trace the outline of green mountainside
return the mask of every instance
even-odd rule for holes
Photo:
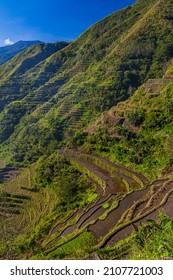
[[[19,54],[12,59],[4,65],[0,66],[0,76],[1,80],[0,89],[0,96],[1,100],[0,109],[1,113],[0,114],[0,141],[1,143],[9,137],[13,133],[15,125],[19,123],[21,117],[32,109],[34,105],[31,100],[31,104],[26,103],[25,101],[21,102],[21,99],[27,95],[29,89],[30,91],[31,89],[27,83],[23,81],[22,77],[26,72],[35,67],[44,59],[48,57],[62,48],[63,48],[69,44],[61,41],[60,43],[46,44],[41,44],[32,46],[25,51]],[[21,81],[21,89],[19,85]]]
[[[1,47],[0,48],[0,65],[1,65],[9,60],[19,53],[31,46],[34,45],[36,45],[42,43],[41,41],[19,41],[9,46]]]
[[[69,44],[63,42],[52,44],[40,44],[29,48],[16,56],[0,67],[0,141],[1,145],[0,178],[0,238],[0,258],[27,259],[134,259],[155,259],[173,256],[172,239],[173,225],[172,221],[173,185],[173,120],[173,0],[138,0],[135,4],[111,15],[92,26],[76,40]]]
[[[9,108],[15,115],[20,115],[16,129],[16,134],[14,133],[9,140],[12,160],[16,162],[25,161],[27,162],[29,158],[34,157],[30,153],[30,146],[36,131],[39,131],[36,146],[31,148],[35,157],[39,157],[41,153],[45,154],[45,145],[52,147],[56,141],[65,138],[74,134],[78,129],[86,126],[103,111],[117,104],[117,102],[127,99],[134,91],[139,86],[149,78],[161,76],[171,56],[172,36],[172,20],[171,16],[172,6],[172,1],[167,1],[165,6],[165,1],[145,1],[145,5],[139,1],[133,6],[113,14],[93,26],[74,42],[67,47],[49,57],[27,71],[18,78],[17,73],[10,74],[6,73],[8,79],[4,81],[0,89],[3,98],[8,96],[21,101],[15,104],[15,110],[13,110],[13,102]],[[3,112],[1,117],[4,126],[4,119],[7,113]],[[7,133],[2,140],[5,140],[11,135]],[[15,156],[16,145],[18,148],[18,157]],[[27,108],[21,113],[20,106]],[[15,118],[12,112],[11,119]],[[12,146],[15,138],[15,147]],[[20,113],[19,113],[16,107],[19,107]],[[29,109],[30,115],[26,114]],[[19,120],[25,115],[20,123]],[[16,99],[13,94],[17,95]],[[37,146],[41,149],[38,151]]]
[[[173,160],[172,146],[173,144],[173,75],[172,66],[170,66],[163,77],[158,79],[150,79],[139,88],[127,101],[121,102],[115,107],[112,107],[109,111],[105,111],[102,116],[86,130],[87,133],[83,139],[85,149],[90,149],[95,153],[106,155],[109,155],[112,160],[117,161],[143,173],[152,179],[156,179],[160,175],[163,170],[169,172],[169,168],[172,166]],[[75,138],[76,143],[80,143],[80,133]]]

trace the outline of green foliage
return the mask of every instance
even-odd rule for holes
[[[133,226],[135,229],[130,236],[117,242],[114,246],[111,247],[107,246],[104,248],[98,250],[98,253],[102,259],[108,260],[109,259],[113,259],[146,260],[158,260],[163,259],[168,257],[173,258],[173,223],[171,219],[163,212],[159,212],[157,219],[157,221],[153,220],[147,220],[138,226],[134,224]]]
[[[26,113],[27,109],[25,105],[20,102],[14,102],[9,106],[7,106],[5,111],[3,111],[0,115],[0,143],[1,143],[7,139],[8,139],[10,135],[14,132],[14,128],[19,122],[22,116]]]
[[[76,132],[73,139],[75,143],[79,146],[83,145],[85,141],[87,134],[86,133],[82,131],[83,132]]]
[[[136,230],[135,236],[133,240],[133,245],[131,242],[131,253],[130,258],[133,259],[160,259],[166,257],[173,257],[173,223],[171,219],[165,214],[160,212],[159,217],[159,221],[158,223],[152,220],[147,220],[147,224],[143,224],[139,227]]]
[[[84,232],[77,237],[75,238],[71,241],[62,246],[49,255],[49,258],[52,259],[65,259],[69,258],[78,259],[84,259],[87,255],[91,248],[95,243],[95,238],[91,232]]]
[[[120,135],[121,136],[125,137],[125,139],[129,140],[133,138],[135,139],[137,135],[136,134],[136,133],[127,128],[123,125],[117,125],[114,130],[114,131]]]
[[[4,184],[2,183],[0,183],[0,199],[1,197],[3,192]]]
[[[94,190],[93,185],[86,176],[81,174],[75,167],[71,165],[69,161],[63,157],[56,155],[52,155],[47,158],[45,157],[41,158],[40,163],[37,168],[34,178],[34,183],[36,187],[48,187],[52,189],[56,193],[58,200],[57,209],[65,211],[79,207],[83,207],[88,201],[88,196],[93,194]]]
[[[167,140],[166,146],[166,150],[167,148],[170,164],[172,167],[173,163],[173,134],[171,133]]]
[[[101,206],[105,209],[106,209],[110,207],[109,203],[105,203]]]
[[[103,115],[101,125],[96,123],[93,132],[88,135],[84,141],[84,147],[88,150],[92,151],[95,153],[110,157],[112,160],[117,161],[147,175],[149,178],[154,179],[165,169],[169,169],[172,165],[172,144],[173,122],[172,113],[173,91],[172,83],[166,78],[156,80],[151,80],[145,84],[140,88],[135,93],[128,101],[121,103],[107,112],[107,115]],[[153,87],[153,93],[148,93],[148,83],[151,89]],[[123,116],[122,111],[124,111]]]
[[[131,111],[131,112],[127,114],[127,117],[128,121],[136,126],[139,126],[144,122],[145,118],[145,114],[143,110],[139,109],[138,109],[134,111]]]

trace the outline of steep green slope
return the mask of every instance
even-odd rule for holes
[[[84,144],[86,150],[91,149],[93,152],[101,154],[109,155],[113,160],[118,161],[146,174],[151,178],[157,178],[161,173],[161,171],[167,172],[171,172],[172,168],[173,160],[172,148],[173,142],[172,138],[173,134],[173,75],[172,66],[170,66],[162,79],[150,79],[140,87],[130,99],[124,102],[119,103],[116,107],[111,108],[111,110],[106,112],[99,118],[97,122],[92,125],[87,129],[88,136],[82,140],[87,142]],[[80,134],[76,136],[75,141],[80,144]]]
[[[46,146],[52,146],[55,142],[71,136],[78,130],[85,126],[106,109],[129,97],[135,89],[150,77],[158,77],[162,75],[167,63],[172,56],[172,19],[173,3],[171,0],[167,1],[137,1],[134,5],[123,10],[115,13],[101,21],[92,27],[74,42],[64,49],[54,54],[25,73],[15,88],[15,82],[11,87],[16,94],[27,95],[21,100],[22,104],[26,104],[33,113],[24,117],[9,140],[12,159],[16,161],[27,161],[38,156],[46,151]],[[38,136],[37,140],[32,143],[37,130]],[[32,145],[32,155],[29,153]],[[20,156],[15,156],[17,150]],[[26,114],[24,111],[19,118]]]
[[[1,81],[0,88],[0,97],[1,101],[0,106],[1,113],[0,114],[0,125],[1,129],[0,138],[0,142],[6,140],[13,131],[15,126],[20,120],[22,116],[30,111],[34,105],[34,104],[29,105],[29,104],[19,102],[27,93],[27,89],[30,86],[23,80],[23,76],[30,69],[32,69],[43,60],[45,59],[62,48],[66,47],[69,44],[65,42],[58,42],[60,43],[46,44],[40,44],[33,46],[29,48],[25,51],[16,56],[4,65],[0,67],[0,77]],[[24,91],[20,90],[20,84],[23,90]]]
[[[67,46],[69,44],[65,42],[57,42],[59,43],[45,44],[39,44],[32,46],[26,50],[22,52],[13,58],[8,62],[0,67],[0,82],[1,80],[0,89],[1,103],[6,105],[14,100],[19,100],[27,94],[27,87],[30,88],[23,78],[26,72],[33,68],[43,60],[50,56],[54,53]],[[23,91],[19,88],[23,86]]]
[[[19,53],[33,45],[41,44],[43,42],[39,41],[18,41],[12,45],[3,47],[0,47],[0,65],[1,65],[9,60],[15,56]]]

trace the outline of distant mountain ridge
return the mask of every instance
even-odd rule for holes
[[[33,45],[35,45],[39,44],[44,43],[38,40],[34,41],[23,41],[21,40],[13,44],[8,46],[0,47],[0,65],[6,62],[22,51]]]

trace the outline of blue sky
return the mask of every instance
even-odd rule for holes
[[[20,0],[0,0],[0,46],[6,45],[21,40],[39,40],[47,42],[62,41],[71,41],[75,39],[88,28],[93,24],[115,11],[123,8],[135,2],[135,0],[26,0],[28,1]]]

